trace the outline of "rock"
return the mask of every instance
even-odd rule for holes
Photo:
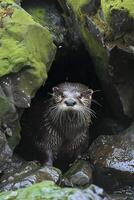
[[[38,0],[33,1],[35,2],[26,2],[22,3],[23,8],[31,15],[36,22],[40,23],[43,27],[47,27],[50,31],[52,34],[54,42],[58,45],[56,46],[63,45],[66,35],[67,30],[66,29],[64,25],[64,22],[61,14],[58,8],[56,3],[51,1],[45,1],[45,2]]]
[[[133,90],[134,80],[133,81],[134,73],[133,69],[134,49],[134,31],[128,31],[126,23],[122,22],[123,24],[119,27],[125,31],[123,34],[121,33],[117,35],[115,33],[115,28],[111,29],[111,24],[106,16],[112,16],[110,15],[112,8],[109,6],[114,4],[113,8],[114,7],[121,8],[121,10],[116,9],[116,16],[120,15],[120,20],[119,17],[115,17],[115,21],[112,23],[116,26],[118,26],[119,22],[115,22],[116,20],[123,21],[125,14],[121,15],[122,9],[122,4],[124,7],[124,13],[129,12],[132,16],[133,11],[132,7],[133,3],[133,0],[129,4],[129,2],[114,0],[116,1],[106,1],[104,0],[99,3],[101,1],[94,1],[83,0],[79,1],[73,0],[68,0],[64,1],[60,0],[59,1],[66,14],[66,10],[72,18],[72,20],[76,25],[81,34],[81,38],[82,38],[94,62],[96,70],[97,75],[101,82],[107,101],[111,108],[111,112],[126,128],[129,124],[132,119],[134,112],[134,106],[133,102],[134,94]]]
[[[35,183],[38,183],[43,181],[46,180],[54,181],[56,183],[60,180],[61,172],[61,171],[53,167],[42,167],[37,163],[33,161],[34,162],[25,162],[23,161],[22,165],[17,169],[13,170],[15,171],[9,172],[7,173],[2,176],[1,181],[0,189],[1,191],[5,191],[14,190],[26,187]]]
[[[21,166],[24,164],[24,160],[17,156],[18,155],[13,154],[8,161],[9,162],[5,162],[2,164],[1,162],[0,169],[3,173],[2,172],[2,177],[1,177],[2,179],[4,175],[5,177],[5,173],[6,174],[14,173],[12,172],[18,169],[22,167]]]
[[[110,199],[105,193],[102,189],[96,186],[92,185],[89,188],[82,190],[74,188],[61,188],[57,186],[52,182],[48,181],[43,181],[45,182],[38,183],[24,189],[20,189],[15,191],[8,192],[4,192],[0,194],[0,200],[8,200],[12,198],[15,200],[16,199],[30,199],[34,200],[41,199],[39,200],[45,199],[45,200],[50,199],[57,200],[55,199],[60,199],[65,200],[63,199],[74,200],[95,200],[108,200]]]
[[[127,187],[122,188],[119,190],[115,191],[111,194],[110,195],[111,199],[116,200],[133,200],[134,198],[133,199],[134,195],[134,188],[129,186]]]
[[[95,182],[95,183],[100,185],[106,189],[111,190],[115,189],[120,188],[123,186],[132,185],[133,187],[134,183],[134,138],[129,135],[116,135],[112,136],[99,136],[93,143],[90,148],[90,153],[91,162],[94,166],[94,173],[93,178]]]
[[[10,137],[8,137],[8,141],[11,148],[13,149],[18,143],[20,139],[20,126],[19,121],[20,115],[24,108],[30,107],[31,98],[34,97],[35,93],[40,86],[44,83],[47,77],[47,73],[50,67],[55,55],[56,48],[53,42],[51,33],[49,32],[47,28],[43,27],[38,23],[34,21],[32,17],[18,5],[12,2],[15,1],[4,1],[0,0],[0,35],[1,33],[0,42],[1,46],[0,51],[0,91],[1,95],[0,100],[0,106],[1,124],[5,124],[10,131]]]
[[[94,126],[94,133],[95,137],[97,134],[97,136],[102,135],[116,135],[117,133],[119,134],[123,132],[125,128],[125,126],[119,121],[106,115],[105,116],[103,115]]]
[[[102,0],[101,2],[105,20],[107,21],[108,26],[110,26],[116,34],[118,34],[122,32],[134,31],[134,12],[133,8],[134,6],[134,2],[133,0],[125,1],[115,0],[117,1],[111,0]]]
[[[13,153],[9,146],[6,138],[4,133],[0,130],[0,173],[3,173],[3,167],[7,164],[5,163],[9,163],[11,162],[11,158]]]
[[[65,173],[62,181],[62,184],[66,186],[73,186],[71,187],[75,186],[80,187],[90,185],[92,182],[92,170],[90,165],[88,161],[79,160],[79,161],[74,162],[70,169]]]

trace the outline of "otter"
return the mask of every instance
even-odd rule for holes
[[[91,105],[93,90],[89,88],[83,84],[77,83],[66,82],[60,84],[52,89],[51,98],[44,102],[42,107],[40,104],[42,112],[38,113],[38,107],[35,112],[36,119],[32,113],[31,119],[33,116],[34,122],[29,126],[31,127],[27,130],[31,132],[29,140],[33,145],[37,155],[37,159],[43,164],[47,165],[52,166],[54,161],[58,159],[62,158],[63,161],[67,159],[72,161],[76,159],[84,153],[88,147],[89,143],[89,128],[91,121],[92,110],[91,109]],[[25,129],[26,133],[28,131]],[[24,133],[28,135],[30,134]]]

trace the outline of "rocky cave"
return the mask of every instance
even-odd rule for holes
[[[134,123],[133,119],[134,113],[134,37],[134,0],[55,0],[0,0],[0,30],[1,34],[0,41],[0,128],[0,200],[9,199],[30,199],[34,200],[41,199],[67,199],[100,200],[134,200]],[[41,106],[40,101],[49,98],[53,87],[63,82],[76,82],[84,84],[94,91],[91,107],[95,114],[92,118],[92,123],[89,128],[90,137],[89,146],[87,152],[88,158],[75,160],[70,164],[65,166],[63,161],[59,160],[58,164],[54,162],[54,166],[41,165],[33,156],[33,150],[30,145],[30,138],[27,139],[23,130],[23,125],[29,116],[32,124],[34,116],[29,115],[35,104]],[[27,147],[21,145],[27,143]]]

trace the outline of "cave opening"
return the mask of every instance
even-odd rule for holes
[[[103,108],[104,101],[104,97],[102,91],[101,85],[96,75],[96,74],[92,60],[89,54],[83,45],[80,45],[78,49],[73,49],[73,48],[61,56],[56,56],[56,58],[52,65],[50,70],[48,73],[48,77],[45,83],[45,85],[40,88],[37,92],[35,96],[32,100],[30,108],[26,109],[24,112],[22,116],[21,122],[22,130],[22,137],[20,143],[16,149],[15,152],[25,159],[26,160],[33,160],[35,159],[32,148],[30,148],[30,138],[26,139],[24,134],[23,133],[23,124],[26,120],[26,123],[32,108],[36,104],[40,104],[40,101],[45,100],[43,99],[49,98],[49,94],[52,93],[52,88],[57,85],[61,83],[68,82],[75,82],[84,84],[95,91],[99,91],[94,93],[93,98],[92,108],[95,112],[96,114],[96,118],[93,118],[92,121],[91,129],[90,144],[97,136],[97,134],[94,128],[101,115]],[[62,160],[61,164],[60,162],[58,162],[54,166],[64,169],[66,168]],[[31,125],[32,123],[32,119],[30,119],[31,121]],[[28,129],[28,125],[24,124],[26,125]]]

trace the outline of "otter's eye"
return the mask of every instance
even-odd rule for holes
[[[77,97],[80,99],[82,99],[83,95],[81,94]]]

